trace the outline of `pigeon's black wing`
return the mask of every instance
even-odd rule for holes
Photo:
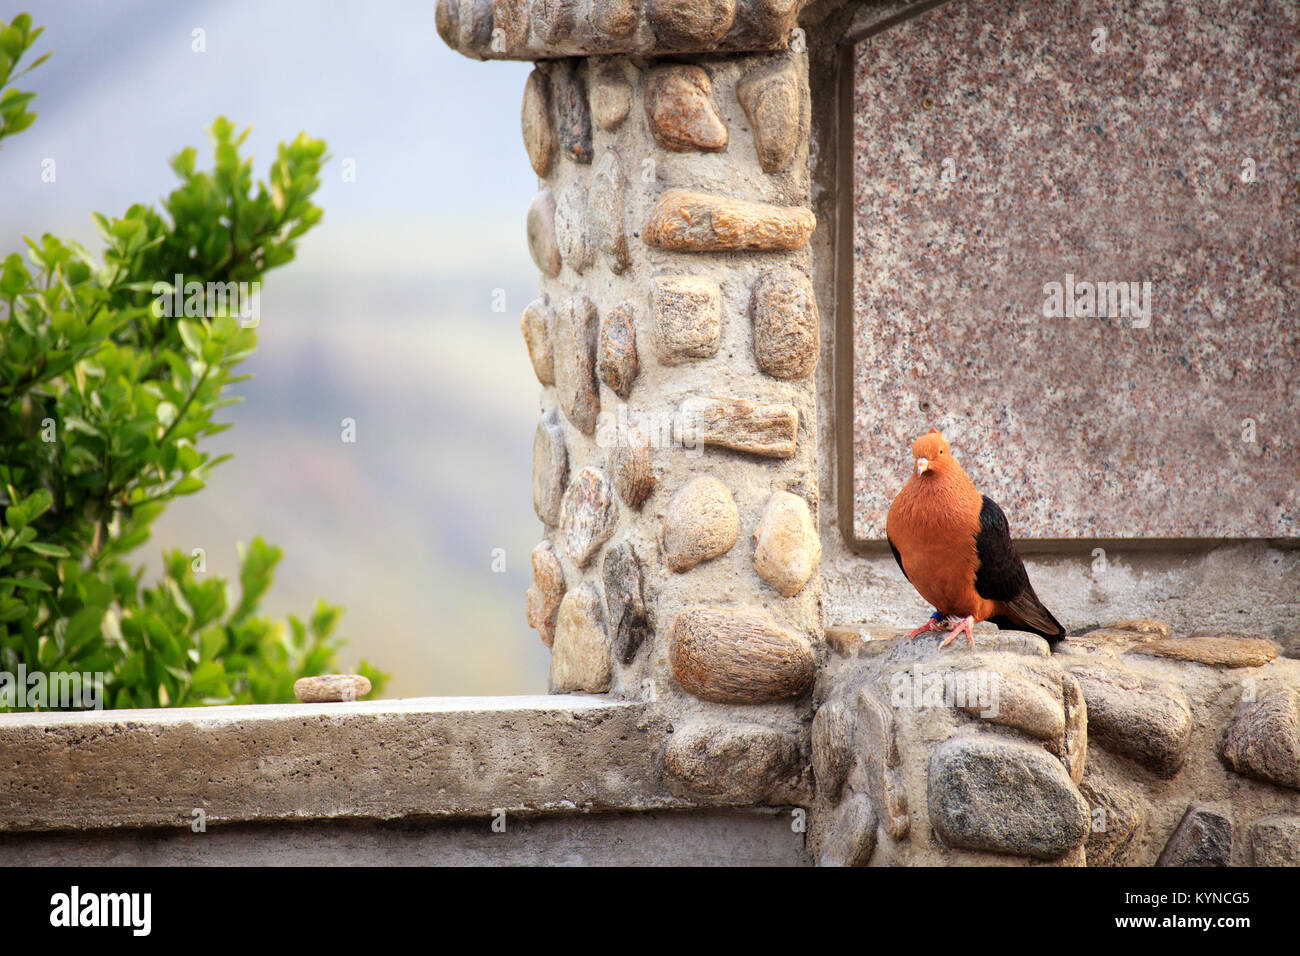
[[[900,569],[908,579],[910,583],[910,578],[907,574],[906,569],[904,568],[900,553],[893,543],[891,538],[890,540],[887,534],[887,539],[891,551]]]
[[[1001,603],[1004,612],[989,619],[1000,628],[1022,630],[1039,634],[1054,643],[1064,637],[1064,629],[1036,596],[1022,561],[1012,543],[1007,520],[1001,508],[990,498],[983,496],[976,542],[978,564],[975,582],[976,592],[983,598]]]

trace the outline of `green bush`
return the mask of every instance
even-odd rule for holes
[[[120,218],[93,217],[106,246],[101,262],[76,243],[47,235],[27,243],[28,263],[14,252],[0,268],[0,671],[103,673],[101,700],[112,707],[293,701],[293,680],[335,669],[339,609],[320,602],[308,619],[273,620],[257,612],[282,552],[258,539],[242,550],[238,586],[200,573],[199,560],[175,551],[165,554],[161,580],[142,585],[143,569],[128,559],[149,538],[150,526],[171,500],[200,491],[211,469],[225,459],[201,451],[202,440],[231,426],[214,421],[217,410],[237,400],[226,395],[237,367],[256,346],[255,324],[228,306],[172,318],[160,306],[177,284],[260,283],[264,272],[293,260],[296,241],[319,221],[322,211],[311,202],[325,157],[325,144],[302,135],[279,147],[267,181],[254,185],[251,162],[238,155],[246,134],[221,117],[211,128],[214,164],[210,172],[195,171],[195,150],[185,149],[171,161],[180,183],[159,210],[135,204]],[[25,14],[0,27],[0,90],[39,34]],[[31,126],[30,94],[7,89],[0,97],[0,138]],[[361,662],[377,694],[386,677]]]

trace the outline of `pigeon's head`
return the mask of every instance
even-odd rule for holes
[[[926,474],[942,474],[955,465],[948,442],[938,430],[932,428],[929,432],[917,439],[912,446],[912,451],[915,461],[915,474],[919,476]]]

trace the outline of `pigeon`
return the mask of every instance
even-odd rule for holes
[[[937,429],[932,429],[913,443],[914,471],[889,508],[886,527],[888,543],[901,571],[925,600],[937,609],[930,619],[908,635],[910,641],[923,632],[952,629],[940,646],[944,647],[964,631],[973,646],[972,624],[987,620],[1001,628],[1027,631],[1040,635],[1053,645],[1065,636],[1064,628],[1036,596],[1022,561],[1013,545],[1004,511],[990,498],[980,494],[952,455],[949,444]]]

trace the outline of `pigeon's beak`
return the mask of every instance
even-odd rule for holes
[[[917,459],[916,460],[916,474],[919,476],[927,470],[930,464],[928,459],[922,457]]]

